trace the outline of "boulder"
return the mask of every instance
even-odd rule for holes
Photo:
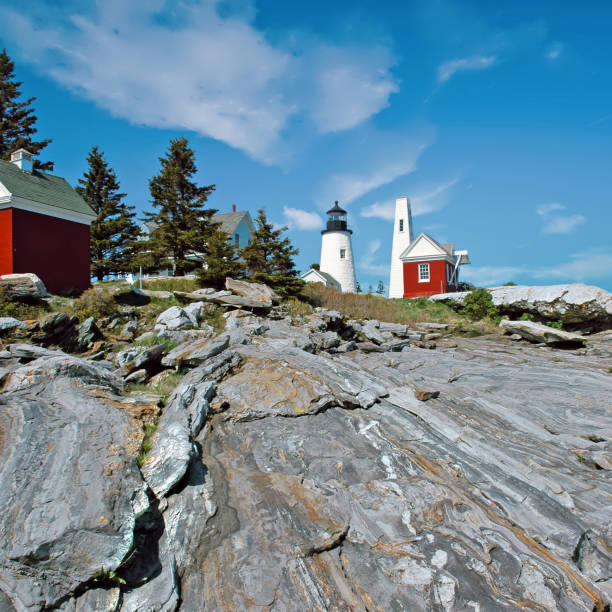
[[[229,336],[226,334],[212,339],[207,338],[202,340],[186,343],[175,348],[168,353],[162,360],[162,364],[168,367],[180,367],[185,366],[194,367],[201,364],[210,358],[220,353],[229,346]]]
[[[192,319],[187,314],[184,309],[178,306],[173,306],[160,314],[156,321],[155,330],[161,330],[165,329],[172,330],[177,330],[190,328],[194,326]]]
[[[123,327],[121,332],[118,337],[119,341],[131,342],[135,339],[138,328],[138,322],[135,318],[126,323]]]
[[[280,298],[271,288],[264,284],[237,280],[227,277],[225,282],[227,290],[231,291],[233,294],[261,303],[261,307],[270,308],[273,302],[278,302]]]
[[[23,273],[21,274],[10,274],[0,276],[0,290],[4,290],[12,297],[24,300],[37,301],[49,296],[43,282],[36,274],[30,273]]]
[[[149,369],[159,363],[164,352],[165,348],[165,344],[159,344],[151,347],[135,346],[129,348],[121,351],[116,354],[114,360],[117,367],[125,369],[129,373],[144,368]]]
[[[24,322],[12,317],[0,317],[0,334],[4,333],[5,334],[15,330],[27,326]]]
[[[377,344],[381,344],[385,342],[385,339],[379,330],[379,322],[375,320],[367,320],[361,327],[361,334],[368,340]]]
[[[488,289],[492,296],[493,303],[499,308],[501,313],[514,317],[518,317],[523,313],[530,313],[538,317],[553,320],[560,320],[564,323],[571,324],[592,323],[601,328],[612,327],[612,294],[598,287],[581,284],[566,284],[564,285],[536,286],[505,286]],[[469,292],[458,292],[430,296],[431,301],[452,301],[461,305]]]
[[[577,347],[584,346],[584,339],[581,335],[560,330],[544,325],[530,321],[517,321],[501,320],[500,327],[510,334],[517,334],[533,343],[543,342],[549,345],[560,345]]]
[[[103,335],[97,326],[93,317],[89,317],[77,327],[77,338],[74,347],[76,351],[81,352],[88,350],[96,340],[103,338]]]
[[[204,316],[204,302],[201,301],[197,302],[193,302],[184,307],[183,310],[192,323],[193,327],[199,327],[202,320]]]

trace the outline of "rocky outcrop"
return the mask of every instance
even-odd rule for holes
[[[132,547],[135,518],[149,506],[135,460],[140,446],[141,434],[129,416],[108,402],[98,398],[83,383],[107,387],[110,373],[102,367],[89,363],[86,378],[81,370],[57,368],[54,360],[62,358],[52,357],[30,364],[27,368],[36,369],[40,376],[14,371],[0,396],[0,478],[3,485],[0,489],[0,598],[11,602],[10,610],[39,610],[57,605],[70,595],[86,587],[102,569],[109,571],[116,570]],[[93,601],[97,601],[93,594],[88,596]]]
[[[233,310],[226,318],[226,330],[212,339],[187,335],[205,330],[167,330],[163,333],[184,334],[183,342],[160,360],[163,349],[132,346],[116,355],[118,370],[106,360],[83,359],[47,348],[15,343],[0,352],[0,610],[156,610],[503,610],[526,609],[603,611],[612,598],[612,523],[608,508],[612,490],[612,420],[610,416],[612,345],[601,333],[577,352],[513,342],[502,336],[440,338],[448,329],[423,325],[420,330],[376,321],[348,321],[341,314],[321,309],[301,319]],[[147,350],[154,350],[153,368],[171,368],[153,376],[156,383],[181,378],[171,395],[124,395],[123,370],[138,374]],[[439,339],[437,351],[418,347]]]
[[[29,273],[23,274],[10,274],[0,276],[0,290],[6,291],[9,296],[19,299],[29,301],[38,301],[48,296],[46,288],[43,282],[36,274]]]
[[[612,328],[612,294],[598,287],[581,284],[568,284],[566,285],[536,286],[506,286],[489,289],[494,304],[499,307],[501,313],[516,317],[524,313],[529,313],[543,319],[558,320],[568,324],[590,324],[600,328]],[[429,297],[433,301],[450,301],[461,305],[468,292],[458,292],[456,293],[440,294]]]

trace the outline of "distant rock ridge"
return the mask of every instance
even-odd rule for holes
[[[612,600],[612,478],[612,334],[576,335],[527,321],[506,323],[509,333],[520,331],[529,342],[499,334],[472,338],[458,335],[450,325],[425,322],[412,326],[373,320],[349,320],[339,312],[318,308],[311,314],[291,315],[264,286],[247,287],[228,282],[228,291],[200,290],[184,303],[145,319],[131,306],[114,319],[82,323],[56,316],[38,324],[6,322],[0,338],[0,611],[120,612],[218,610],[498,610],[531,609],[604,611]],[[210,327],[203,318],[209,302],[201,296],[212,296],[229,309]],[[68,336],[78,357],[57,347]],[[175,380],[172,392],[157,392],[169,378]]]
[[[599,328],[604,329],[612,327],[612,294],[598,287],[581,284],[563,284],[543,286],[504,286],[487,289],[491,294],[494,303],[502,314],[519,316],[524,313],[530,313],[545,319],[560,320],[564,323],[582,325],[595,325]],[[470,291],[432,295],[429,299],[433,301],[450,301],[461,305]]]

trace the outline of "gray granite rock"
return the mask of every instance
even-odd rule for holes
[[[136,336],[138,329],[138,322],[135,318],[126,323],[123,327],[121,332],[117,338],[121,341],[125,341],[130,342],[134,340]]]
[[[566,284],[564,285],[534,286],[512,286],[496,287],[488,290],[492,296],[493,302],[504,315],[517,316],[523,313],[530,313],[547,319],[561,320],[565,323],[580,323],[591,322],[603,326],[612,326],[612,294],[598,287],[581,284]],[[439,294],[429,298],[434,301],[444,301],[449,300],[462,304],[465,297],[469,292],[457,292],[459,293]]]
[[[516,321],[502,320],[499,325],[502,329],[511,334],[518,334],[522,337],[532,342],[543,342],[549,345],[571,345],[577,347],[584,346],[584,338],[578,334],[568,332],[530,321]]]
[[[386,341],[379,329],[379,322],[375,320],[367,320],[361,327],[361,334],[368,340],[377,344],[381,344]]]
[[[127,373],[140,369],[149,367],[155,364],[159,364],[165,349],[165,345],[160,344],[151,347],[139,346],[133,346],[118,352],[115,356],[114,361],[117,367],[125,369]]]
[[[280,298],[271,288],[264,284],[235,280],[228,277],[225,282],[227,290],[238,296],[254,301],[259,302],[263,308],[270,308],[273,302],[281,300]]]
[[[155,329],[162,330],[160,329],[177,330],[190,328],[194,326],[192,319],[187,314],[184,309],[178,306],[173,306],[160,314],[156,321]]]
[[[168,367],[186,366],[193,367],[199,365],[214,356],[220,353],[229,346],[229,335],[226,334],[212,339],[205,339],[181,345],[170,351],[162,360],[162,364]]]
[[[36,274],[30,273],[21,273],[17,274],[0,275],[0,289],[6,290],[9,295],[19,299],[30,299],[39,300],[48,296],[46,288],[43,282]]]
[[[0,446],[0,565],[0,592],[6,595],[16,610],[39,610],[52,608],[88,582],[100,569],[115,570],[131,549],[135,519],[142,506],[144,485],[134,459],[140,447],[141,434],[129,416],[99,396],[98,391],[87,390],[77,378],[68,378],[50,366],[46,375],[33,380],[24,388],[9,384],[0,395],[0,427],[3,442]],[[106,370],[97,368],[98,377],[94,381],[93,370],[89,372],[90,380],[99,389],[107,386]],[[47,362],[59,359],[52,356]]]
[[[6,333],[12,331],[16,329],[25,327],[25,323],[13,317],[0,317],[0,333]]]
[[[191,320],[193,327],[199,327],[202,320],[204,316],[204,304],[203,300],[198,302],[192,302],[184,307],[183,310],[187,317]]]

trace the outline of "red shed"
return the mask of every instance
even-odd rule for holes
[[[457,291],[459,265],[470,263],[467,251],[455,251],[452,244],[440,244],[422,231],[410,244],[400,256],[402,262],[404,286],[403,298],[412,298]]]
[[[55,293],[72,289],[86,289],[90,284],[90,225],[97,215],[63,178],[46,173],[32,170],[32,155],[23,149],[12,153],[10,162],[0,160],[0,275],[16,273],[34,273],[39,276],[49,290]]]

